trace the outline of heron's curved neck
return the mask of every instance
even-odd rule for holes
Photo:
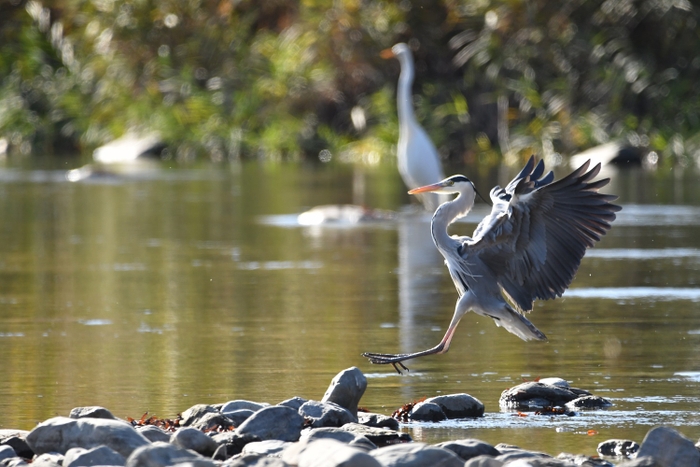
[[[448,234],[447,229],[449,225],[458,219],[467,215],[474,205],[475,196],[475,192],[467,193],[462,192],[454,199],[444,203],[438,207],[433,216],[431,224],[431,231],[434,243],[441,252],[449,251],[451,245],[456,241]]]
[[[412,57],[408,54],[403,54],[398,57],[401,69],[398,85],[397,94],[397,101],[398,113],[400,122],[412,123],[416,121],[414,112],[412,94],[412,87],[414,79],[414,65]]]

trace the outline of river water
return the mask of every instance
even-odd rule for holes
[[[700,189],[697,171],[654,173],[639,170],[611,171],[612,183],[604,191],[618,194],[623,208],[610,233],[585,257],[570,290],[561,299],[537,303],[530,319],[550,338],[548,343],[524,342],[473,313],[464,317],[448,354],[410,361],[408,375],[397,375],[391,367],[371,365],[359,355],[364,351],[401,352],[420,350],[438,343],[448,324],[457,295],[441,259],[429,240],[429,217],[411,202],[393,166],[357,170],[349,166],[252,163],[182,168],[164,164],[120,174],[101,174],[74,183],[66,180],[66,170],[0,168],[0,428],[29,429],[50,416],[65,415],[75,406],[102,405],[121,418],[150,414],[170,419],[194,404],[243,399],[274,403],[296,395],[320,400],[334,374],[356,365],[369,379],[361,406],[387,415],[407,402],[440,394],[469,393],[487,406],[485,418],[403,426],[417,440],[432,442],[472,436],[491,443],[507,442],[553,454],[563,451],[593,455],[598,442],[615,437],[641,441],[651,426],[671,425],[695,441],[700,435]],[[556,375],[611,401],[614,407],[573,417],[521,416],[498,409],[501,391],[523,381]],[[396,219],[360,225],[299,225],[296,215],[312,206],[338,203],[356,203],[399,212]],[[515,172],[505,169],[485,173],[462,168],[484,193],[495,183],[506,183]],[[469,234],[488,208],[479,203],[467,220],[454,226],[453,233]]]

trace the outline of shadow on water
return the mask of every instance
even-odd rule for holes
[[[484,419],[403,426],[417,439],[433,442],[459,437],[477,437],[492,443],[509,442],[555,454],[560,451],[593,454],[599,441],[624,436],[640,442],[651,425],[672,425],[691,438],[698,438],[700,319],[697,286],[700,281],[700,195],[695,173],[653,174],[638,170],[616,173],[607,192],[618,193],[624,208],[610,233],[585,257],[571,289],[560,299],[536,304],[531,320],[551,338],[547,344],[525,343],[475,314],[464,317],[448,354],[412,361],[410,374],[399,377],[391,367],[373,366],[359,355],[365,351],[407,352],[436,345],[448,324],[457,294],[429,235],[429,214],[406,207],[411,202],[393,166],[354,171],[349,167],[246,164],[188,169],[159,166],[145,172],[67,182],[64,171],[1,170],[0,187],[0,369],[6,377],[0,383],[0,427],[30,429],[35,423],[80,405],[103,405],[121,417],[139,417],[144,411],[170,418],[197,403],[218,403],[237,398],[275,403],[295,395],[320,400],[331,378],[344,367],[359,366],[370,382],[361,405],[387,415],[405,403],[440,394],[467,392],[487,405]],[[525,380],[557,375],[614,403],[607,411],[583,412],[576,417],[518,416],[498,409],[500,392]],[[399,213],[395,219],[349,226],[298,225],[298,214],[321,204],[360,204]],[[479,203],[468,219],[453,226],[453,233],[468,234],[489,209]],[[514,172],[503,169],[474,179],[480,188],[507,182]]]

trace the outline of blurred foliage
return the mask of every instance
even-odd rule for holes
[[[361,0],[177,0],[56,0],[49,2],[11,0],[0,5],[0,141],[13,155],[88,151],[128,132],[157,132],[168,145],[167,156],[181,160],[259,158],[267,160],[314,159],[375,163],[392,157],[399,130],[394,101],[399,64],[379,59],[379,51],[403,40],[414,49],[417,70],[414,88],[416,113],[445,158],[453,162],[477,160],[484,163],[517,160],[533,152],[552,158],[614,140],[657,154],[663,162],[688,164],[700,157],[700,37],[698,8],[687,0],[576,0],[565,2],[506,0],[381,1]]]

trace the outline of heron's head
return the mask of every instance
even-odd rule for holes
[[[416,194],[430,192],[442,194],[452,194],[470,192],[468,191],[475,192],[474,184],[466,177],[462,175],[453,175],[439,182],[413,189],[408,192],[410,194]]]
[[[483,200],[488,203],[477,190],[473,182],[463,175],[453,175],[439,182],[410,190],[408,193],[413,194],[432,192],[440,194],[464,194],[473,197],[477,195]]]
[[[399,57],[405,54],[409,54],[409,56],[411,52],[408,45],[404,43],[396,43],[393,47],[389,49],[385,49],[380,52],[380,56],[385,59],[391,59],[389,58]]]

